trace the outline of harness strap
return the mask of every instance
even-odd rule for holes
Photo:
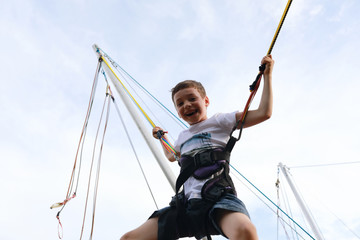
[[[195,170],[201,167],[208,166],[209,166],[220,160],[224,160],[229,161],[230,157],[230,152],[219,151],[215,151],[212,150],[208,151],[196,154],[194,157],[185,157],[181,164],[181,171],[176,181],[176,194],[178,193],[181,187],[189,177],[193,174]]]
[[[230,138],[227,143],[225,149],[226,151],[230,153],[234,147],[236,143],[239,139],[232,136],[230,136]]]
[[[203,152],[197,154],[192,157],[191,156],[183,155],[180,161],[181,168],[180,173],[176,181],[176,193],[174,201],[176,208],[176,221],[184,221],[184,219],[188,219],[185,221],[191,221],[187,218],[190,216],[185,217],[184,200],[184,192],[180,193],[179,192],[180,189],[189,177],[193,175],[196,170],[202,167],[205,167],[213,165],[221,161],[225,162],[229,162],[230,158],[230,152],[222,150],[218,151],[213,149]],[[212,181],[207,182],[206,188],[212,192],[208,197],[203,196],[206,201],[204,202],[202,208],[206,207],[206,212],[208,212],[213,204],[218,198],[220,196],[214,187],[218,186],[222,186],[223,182],[219,181],[222,176],[225,181],[229,183],[231,188],[234,189],[231,179],[229,180],[227,176],[223,177],[223,175],[227,175],[229,171],[227,164],[225,163],[223,166],[224,170],[222,174],[214,178],[213,184],[208,184]],[[211,234],[215,234],[215,233],[208,224],[209,224],[205,218],[204,220],[204,225],[201,231],[205,231],[207,239],[211,240]],[[184,227],[189,223],[183,223]],[[204,187],[202,190],[202,196],[204,191]]]

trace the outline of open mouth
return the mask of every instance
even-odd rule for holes
[[[196,110],[185,114],[185,116],[189,117],[193,115],[199,111]]]

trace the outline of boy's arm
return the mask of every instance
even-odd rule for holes
[[[161,144],[162,147],[165,155],[170,162],[172,162],[176,161],[174,154],[171,153]],[[164,130],[159,127],[154,127],[152,131],[153,135],[154,138],[159,139],[157,134],[159,130],[163,131]],[[167,136],[165,135],[162,136],[167,140],[168,140]]]
[[[264,84],[261,98],[260,103],[258,109],[254,110],[249,110],[245,119],[244,128],[252,126],[260,123],[270,118],[272,114],[273,99],[272,84],[272,73],[274,62],[271,55],[267,55],[262,59],[261,64],[265,64],[264,77]],[[242,112],[237,112],[236,117],[237,121],[241,119]],[[238,128],[241,126],[239,124]]]

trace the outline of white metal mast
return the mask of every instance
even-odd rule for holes
[[[320,231],[315,223],[315,220],[314,220],[309,212],[309,211],[300,195],[297,190],[289,175],[288,170],[288,168],[280,162],[278,166],[279,166],[283,173],[300,207],[305,216],[305,217],[313,232],[317,240],[323,240],[323,238],[320,232]]]
[[[133,103],[132,103],[123,87],[119,82],[118,78],[115,74],[109,67],[107,64],[101,64],[107,75],[108,75],[116,89],[129,112],[137,126],[150,149],[161,168],[174,191],[175,189],[176,178],[174,174],[171,170],[169,166],[168,160],[165,158],[164,153],[160,151],[155,140],[152,135],[148,128],[141,119],[139,114]],[[99,59],[101,58],[106,61],[105,57],[102,52],[100,48],[94,43],[93,48]]]

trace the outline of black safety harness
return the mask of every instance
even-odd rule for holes
[[[175,197],[170,205],[175,206],[176,223],[177,227],[181,226],[183,232],[187,232],[189,237],[194,236],[197,238],[204,236],[211,240],[211,234],[219,234],[214,228],[210,222],[208,216],[210,210],[217,201],[226,193],[236,194],[234,185],[229,175],[229,168],[230,152],[219,149],[214,149],[199,153],[191,157],[186,155],[181,157],[181,170],[176,182],[176,193]],[[184,196],[184,192],[179,190],[191,175],[197,179],[206,179],[214,174],[214,176],[205,183],[202,188],[201,193],[202,198],[201,203],[197,209],[192,209],[186,212],[186,207],[188,203]],[[201,174],[196,174],[196,172],[208,168],[208,169]],[[196,212],[199,214],[189,215],[192,212]]]
[[[186,156],[182,157],[181,170],[176,182],[176,193],[179,193],[179,191],[181,187],[189,177],[193,175],[196,170],[202,167],[205,167],[210,166],[215,164],[219,161],[224,159],[227,163],[230,159],[230,152],[209,150],[201,153],[199,153],[192,157],[188,156]],[[213,174],[214,171],[211,171],[209,175]],[[223,164],[220,164],[219,167],[221,166],[221,168]],[[216,171],[220,170],[217,167]],[[206,178],[210,176],[207,176],[203,178]],[[201,177],[195,177],[199,179]]]

